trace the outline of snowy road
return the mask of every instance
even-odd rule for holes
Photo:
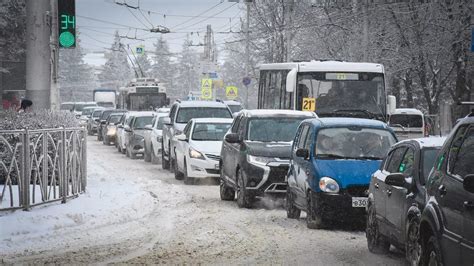
[[[343,228],[330,230],[308,230],[303,219],[290,220],[281,206],[271,209],[267,202],[261,202],[253,209],[239,209],[235,202],[220,202],[218,185],[203,185],[187,186],[176,180],[172,174],[162,171],[160,166],[152,165],[141,160],[131,160],[116,152],[115,148],[102,145],[93,138],[89,138],[88,149],[89,176],[87,193],[65,204],[52,205],[27,212],[20,211],[0,217],[0,263],[99,263],[131,263],[254,264],[294,264],[331,265],[344,264],[367,265],[404,265],[403,254],[394,250],[388,255],[373,255],[367,249],[364,232],[347,230]]]

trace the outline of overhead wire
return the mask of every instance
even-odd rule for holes
[[[182,30],[196,25],[201,23],[218,15],[235,6],[238,3],[235,3],[218,12],[199,21],[194,23],[191,25],[184,27],[178,28],[175,26],[176,29],[174,30],[177,31]]]
[[[186,20],[185,21],[178,24],[172,26],[171,28],[176,28],[183,25],[188,23],[189,22],[193,20],[199,16],[201,16],[206,13],[217,7],[223,3],[223,1],[220,1],[220,2],[213,6],[200,13],[196,16],[192,16],[190,19]]]

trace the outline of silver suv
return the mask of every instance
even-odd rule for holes
[[[165,118],[164,123],[162,142],[162,169],[169,169],[173,172],[175,159],[175,145],[173,137],[182,133],[183,130],[189,120],[195,118],[232,118],[231,110],[222,102],[200,101],[177,101],[172,105],[170,112],[169,117]]]

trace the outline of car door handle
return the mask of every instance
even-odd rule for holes
[[[374,186],[377,190],[379,188],[379,184],[377,183],[375,183]]]
[[[388,196],[391,196],[392,192],[389,188],[386,192]]]
[[[447,190],[445,186],[444,185],[440,185],[438,188],[438,193],[439,191],[440,196],[443,196],[447,194]]]
[[[464,204],[463,203],[465,209],[470,210],[474,210],[474,203],[470,201],[465,201]]]

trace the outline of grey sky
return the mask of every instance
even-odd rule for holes
[[[161,25],[165,26],[179,33],[172,33],[163,35],[171,47],[172,52],[177,52],[181,50],[182,44],[188,33],[194,44],[202,43],[207,23],[211,24],[214,31],[229,31],[231,24],[234,31],[240,29],[240,17],[244,17],[243,4],[231,3],[225,0],[128,0],[76,0],[77,26],[81,33],[82,46],[89,52],[103,51],[112,44],[114,30],[119,30],[120,35],[125,35],[145,39],[145,41],[123,39],[123,43],[133,47],[144,44],[146,51],[153,51],[153,44],[161,34],[144,31],[85,18],[86,17],[143,29],[148,29],[152,26]],[[222,44],[232,36],[228,34],[215,34],[215,40],[217,44]],[[114,2],[125,2],[131,6],[139,6],[144,12],[115,4]],[[195,16],[214,6],[216,6],[199,17],[193,18],[184,16]],[[147,13],[148,10],[159,13]],[[187,24],[179,25],[188,20]],[[211,16],[214,18],[206,18]]]

